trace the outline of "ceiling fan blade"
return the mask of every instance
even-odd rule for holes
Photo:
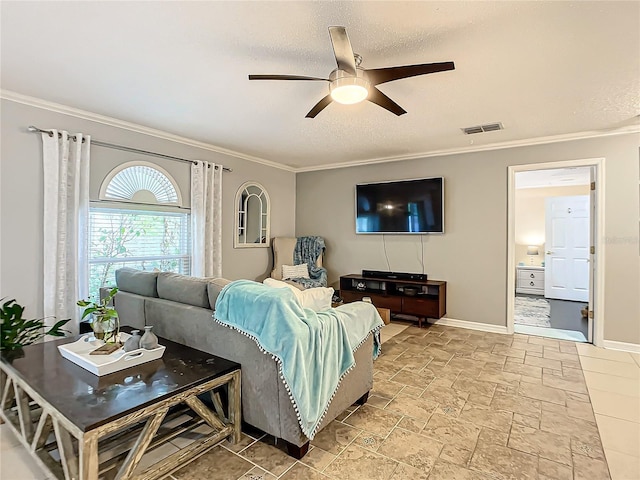
[[[409,65],[366,70],[368,79],[372,85],[376,85],[404,78],[450,70],[455,70],[454,62],[441,62],[439,63],[422,64],[414,65]]]
[[[304,76],[286,75],[253,75],[248,75],[249,80],[295,80],[318,81],[329,81],[328,79],[313,77]]]
[[[307,113],[306,118],[313,118],[332,102],[332,100],[331,95],[328,95],[323,98]]]
[[[393,113],[398,116],[408,113],[404,109],[375,87],[371,87],[367,99],[372,102]]]
[[[329,29],[330,36],[338,68],[345,71],[351,75],[356,75],[356,66],[353,52],[345,27],[339,26],[331,26]]]

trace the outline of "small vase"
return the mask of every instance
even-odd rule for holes
[[[141,338],[140,334],[140,330],[132,330],[132,336],[125,342],[123,347],[125,352],[129,352],[141,348],[140,345]]]
[[[94,335],[97,339],[102,340],[106,343],[114,343],[118,340],[119,326],[118,318],[111,318],[99,316],[94,316],[91,324]]]
[[[150,350],[158,347],[158,337],[151,331],[154,326],[144,326],[145,331],[140,341],[140,347]]]

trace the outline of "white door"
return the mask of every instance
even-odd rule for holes
[[[583,196],[552,197],[546,198],[545,231],[545,297],[549,298],[587,302],[589,298],[589,269],[590,221],[590,202],[588,194]]]

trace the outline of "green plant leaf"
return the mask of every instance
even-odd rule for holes
[[[81,317],[82,320],[92,313],[98,310],[98,308],[96,307],[89,307],[85,309]]]
[[[55,336],[64,336],[67,332],[61,328],[71,319],[60,320],[47,330],[44,319],[23,319],[24,307],[11,300],[3,303],[0,309],[0,317],[2,320],[2,328],[0,331],[0,350],[5,351],[15,350],[27,345],[31,344],[39,340],[48,334]]]

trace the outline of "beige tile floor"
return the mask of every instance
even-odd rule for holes
[[[349,409],[317,435],[308,454],[299,462],[287,456],[271,437],[247,431],[239,445],[220,444],[167,478],[171,480],[254,480],[265,479],[415,480],[513,480],[528,479],[551,480],[640,480],[639,407],[640,357],[569,342],[522,335],[501,335],[440,326],[421,328],[392,324],[383,330],[384,352],[375,364],[374,388],[366,405]],[[0,426],[0,480],[46,479],[5,426]],[[157,458],[168,454],[191,440],[178,438],[163,451],[153,453]],[[144,462],[155,461],[153,455]]]
[[[586,344],[578,344],[577,347],[584,376],[593,408],[604,451],[612,478],[623,480],[640,478],[640,354],[603,349]]]

